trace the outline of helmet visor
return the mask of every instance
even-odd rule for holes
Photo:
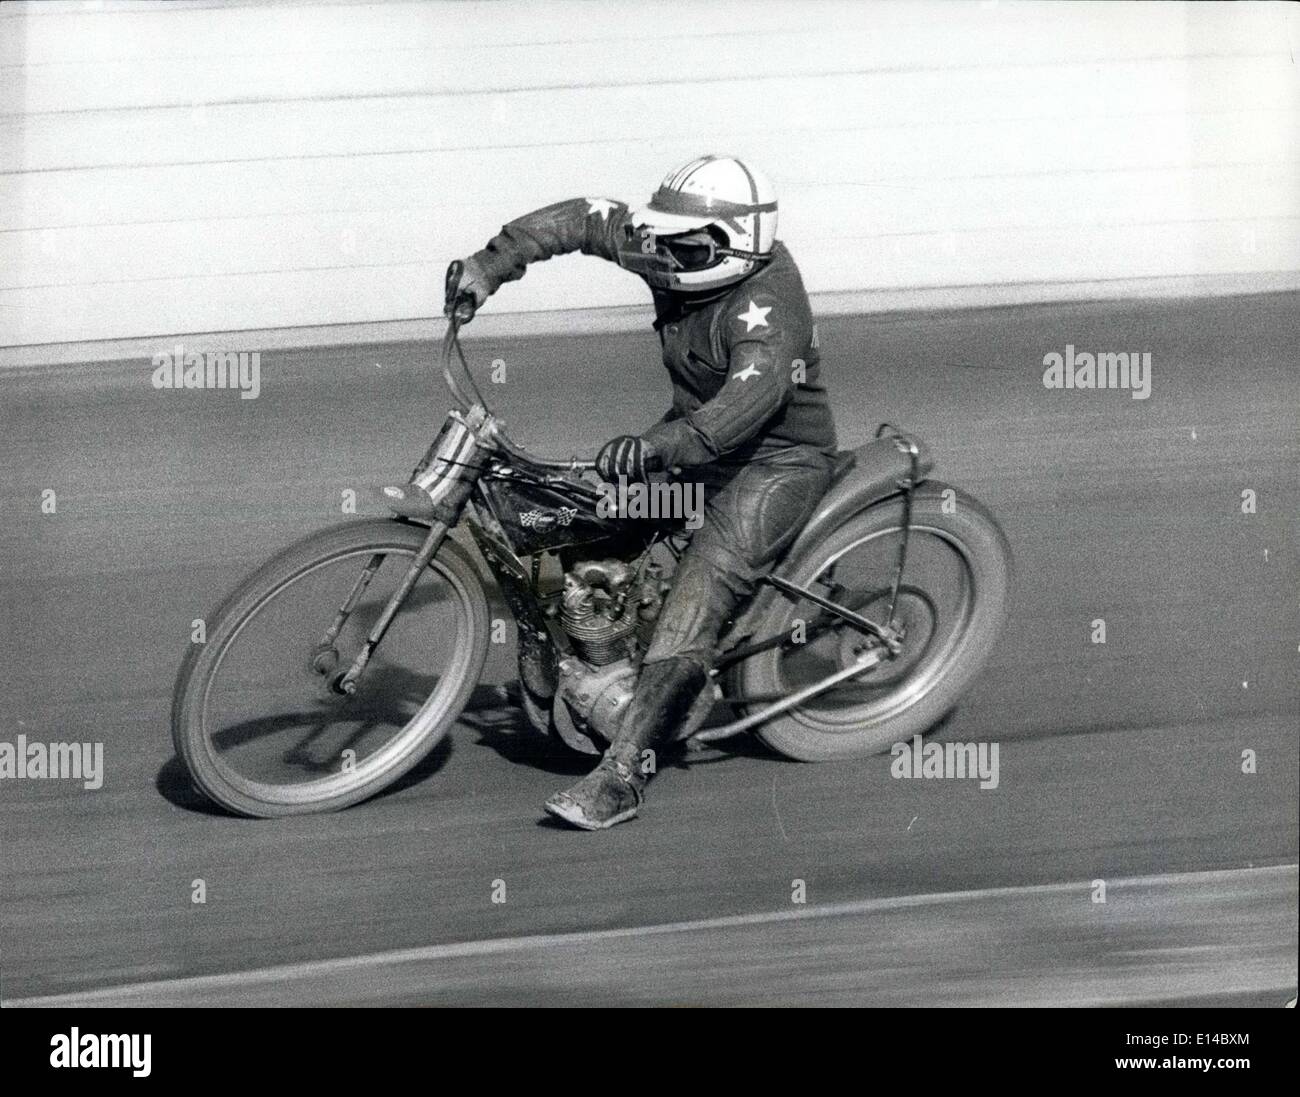
[[[718,253],[719,243],[707,229],[694,232],[658,238],[658,247],[674,265],[674,269],[687,272],[702,270],[716,264],[722,258]]]
[[[662,276],[704,270],[719,263],[726,251],[722,246],[715,231],[703,229],[666,236],[657,235],[644,226],[636,229],[629,225],[626,231],[627,238],[622,249],[621,264],[627,270],[644,275]]]

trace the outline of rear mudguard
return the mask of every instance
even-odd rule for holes
[[[836,529],[851,517],[884,500],[900,494],[911,471],[911,459],[904,443],[915,443],[918,450],[917,483],[924,481],[933,465],[928,449],[918,438],[900,432],[897,436],[879,437],[853,450],[853,464],[833,485],[794,542],[773,569],[774,574],[785,577],[797,569],[800,562]],[[746,609],[729,630],[722,646],[728,648],[750,636],[779,592],[764,583]]]

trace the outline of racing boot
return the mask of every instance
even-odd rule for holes
[[[569,789],[552,796],[544,805],[546,811],[574,827],[586,830],[606,829],[636,816],[650,775],[643,766],[643,751],[668,739],[683,722],[708,682],[707,668],[693,658],[675,657],[644,665],[620,733],[593,771]]]

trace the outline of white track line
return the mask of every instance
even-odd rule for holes
[[[1090,890],[1092,882],[1083,880],[1052,884],[1016,886],[890,897],[635,927],[490,939],[426,946],[217,974],[157,980],[47,996],[0,999],[0,1007],[81,1005],[90,1006],[128,996],[136,998],[182,990],[201,991],[312,979],[352,970],[560,947],[579,946],[622,939],[686,933],[829,918],[1010,897],[1063,895]],[[1165,874],[1108,881],[1109,888],[1197,885],[1230,885],[1295,876],[1300,869],[1298,863],[1264,867]]]

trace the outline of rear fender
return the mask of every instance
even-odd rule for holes
[[[906,443],[914,443],[918,448],[917,483],[924,481],[933,465],[927,446],[917,438],[901,432],[896,436],[877,438],[857,448],[851,468],[833,485],[794,542],[774,568],[774,574],[788,578],[802,559],[851,517],[884,500],[900,494],[911,471],[911,460]],[[729,647],[749,635],[779,592],[764,583],[728,633],[723,647]]]
[[[773,571],[782,576],[806,553],[852,516],[882,500],[899,493],[911,473],[911,459],[906,447],[913,442],[918,450],[917,484],[924,481],[933,466],[927,446],[914,436],[901,434],[875,439],[854,450],[854,464],[830,489],[795,541]]]

